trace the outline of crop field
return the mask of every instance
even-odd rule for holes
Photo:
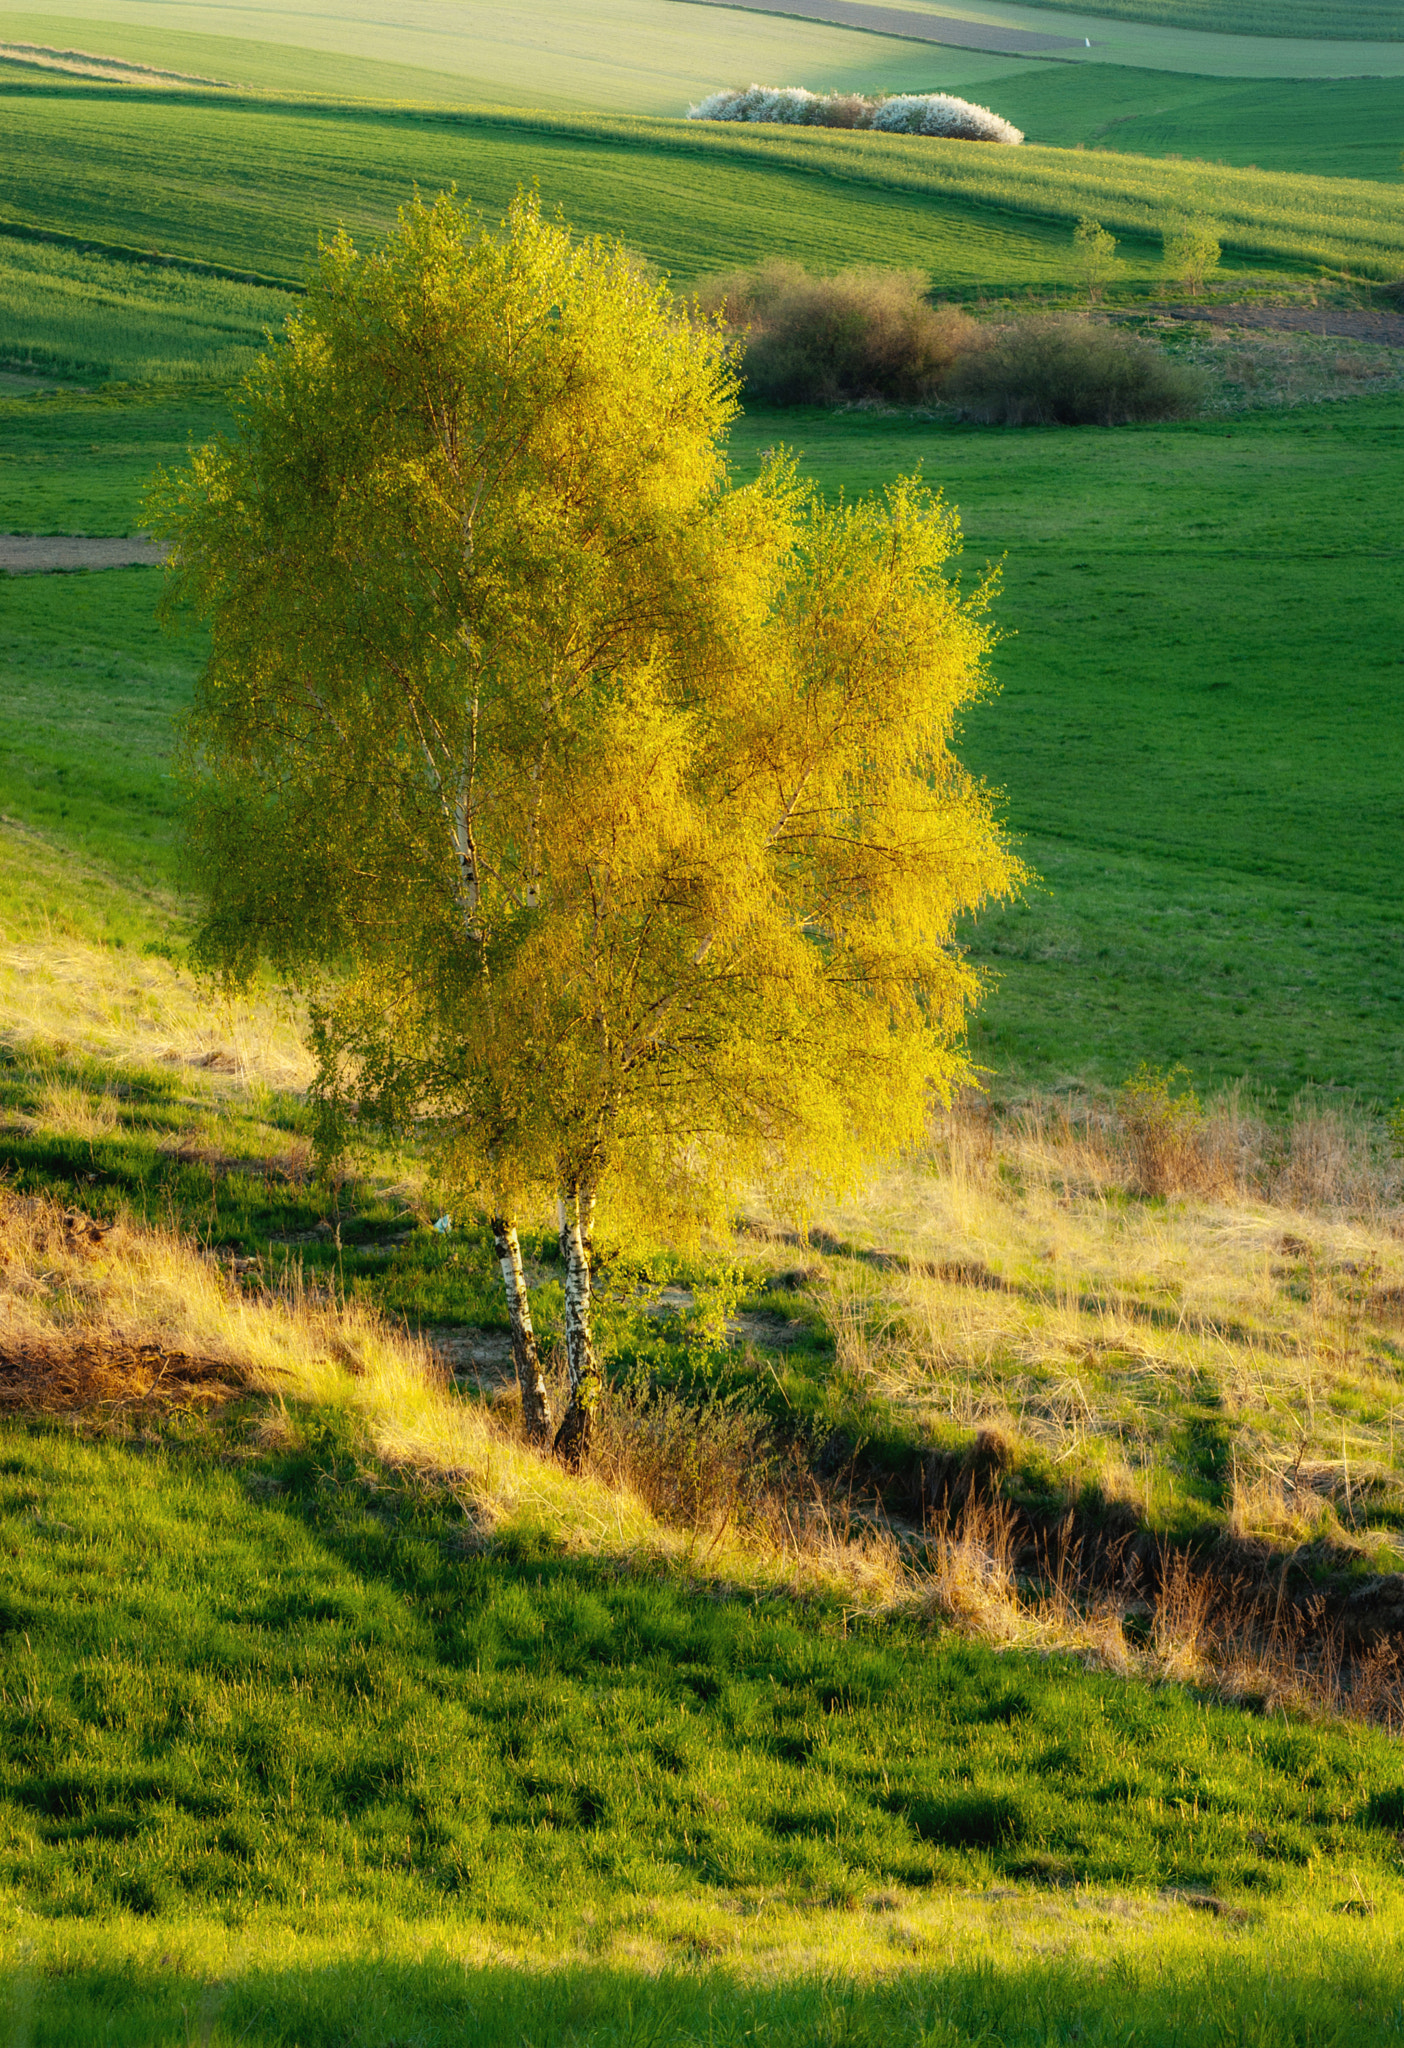
[[[1401,153],[1397,138],[1404,127],[1404,79],[1371,77],[1336,80],[1252,80],[1190,76],[1089,63],[1033,66],[998,82],[998,107],[1036,143],[1164,158],[1171,156],[1333,177],[1375,179],[1401,186]]]
[[[1404,9],[1399,0],[1099,0],[1095,12],[1112,18],[1155,23],[1180,28],[1273,38],[1290,37],[1396,42],[1404,38]],[[1064,0],[1028,0],[1028,4],[1058,9]]]
[[[581,232],[618,232],[685,284],[706,270],[779,252],[825,269],[856,260],[920,266],[946,290],[1011,289],[1072,283],[1072,224],[1091,210],[1120,236],[1124,285],[1143,288],[1160,277],[1160,235],[1176,212],[1216,207],[1229,268],[1326,266],[1387,278],[1404,264],[1404,188],[1069,150],[992,150],[976,143],[908,144],[906,139],[812,131],[739,132],[729,127],[545,117],[422,118],[392,112],[271,108],[47,85],[13,90],[5,97],[8,151],[0,176],[0,207],[9,220],[121,251],[160,251],[275,280],[299,280],[316,233],[344,225],[360,235],[384,227],[417,183],[430,191],[454,182],[491,213],[535,178],[548,204],[562,203]],[[76,273],[48,313],[48,350],[93,351],[87,306]],[[258,305],[230,286],[228,319],[249,318]],[[0,329],[0,353],[24,348],[21,334]],[[145,300],[177,287],[143,282]],[[217,158],[223,174],[216,190],[205,170]]]
[[[228,384],[251,365],[268,329],[282,327],[290,301],[286,293],[103,256],[71,248],[0,235],[0,351],[13,367],[99,382]],[[8,448],[0,460],[14,459]]]
[[[497,106],[575,108],[659,114],[680,113],[721,78],[796,78],[886,89],[926,89],[936,71],[958,88],[1010,69],[1008,55],[954,50],[778,16],[646,0],[526,0],[475,20],[473,34],[464,36],[460,11],[440,0],[419,0],[398,10],[393,25],[368,4],[266,9],[142,4],[142,0],[86,0],[81,19],[55,13],[0,11],[0,41],[115,54],[141,63],[280,92]]]
[[[1012,57],[1009,32],[1066,38],[1056,69],[1071,70],[1084,61],[1199,77],[1309,79],[1404,75],[1397,5],[1377,0],[1357,9],[1333,4],[1328,23],[1305,18],[1311,0],[1293,0],[1274,12],[1275,33],[1251,32],[1229,12],[1263,0],[1201,0],[1214,18],[1175,13],[1188,0],[1146,0],[1163,12],[1131,19],[1133,8],[1047,7],[1008,0],[964,0],[956,16],[960,47],[893,36],[890,0],[874,33],[784,14],[662,0],[527,0],[476,18],[471,39],[460,34],[460,15],[441,0],[411,0],[390,23],[365,0],[310,0],[276,12],[229,5],[212,14],[194,0],[84,0],[83,13],[0,12],[0,40],[118,56],[144,65],[283,92],[671,115],[721,83],[802,83],[814,89],[964,90],[1041,64],[1039,57]],[[922,0],[897,0],[927,36],[944,10]],[[965,47],[982,26],[989,31],[989,51]]]

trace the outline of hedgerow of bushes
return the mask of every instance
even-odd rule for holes
[[[946,382],[944,396],[968,417],[995,425],[1117,425],[1186,417],[1196,411],[1203,398],[1203,379],[1195,369],[1176,362],[1157,346],[1101,323],[1068,315],[1025,320],[986,332],[977,346],[959,355]]]
[[[1161,349],[1104,323],[1073,315],[1031,317],[998,326],[976,320],[957,308],[930,302],[920,272],[857,268],[818,278],[793,261],[776,260],[702,281],[697,293],[702,316],[722,319],[735,335],[748,394],[779,405],[883,402],[911,405],[949,403],[974,420],[1013,425],[1111,425],[1188,416],[1202,401],[1200,373],[1171,359]]]
[[[779,88],[753,85],[748,88],[717,91],[688,109],[688,120],[739,121],[854,129],[1016,145],[1024,141],[1023,132],[988,108],[947,94],[914,94],[867,96],[851,93],[816,94],[800,87]]]
[[[775,258],[759,266],[706,280],[698,290],[703,313],[720,316],[744,341],[743,367],[747,391],[776,404],[832,404],[874,398],[905,404],[924,404],[938,397],[962,350],[972,346],[981,333],[978,323],[955,307],[935,306],[925,297],[921,273],[854,268],[830,277],[812,277],[799,263]]]

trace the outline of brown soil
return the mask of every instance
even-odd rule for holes
[[[1263,331],[1303,333],[1316,336],[1370,342],[1387,346],[1404,347],[1404,313],[1368,308],[1326,307],[1289,307],[1258,304],[1225,304],[1216,302],[1202,305],[1152,305],[1144,310],[1161,318]]]
[[[933,14],[915,14],[894,8],[864,4],[860,0],[699,0],[699,4],[733,6],[749,12],[771,13],[863,30],[901,39],[988,51],[1018,53],[1083,47],[1084,39],[1007,28]]]
[[[27,1411],[54,1414],[139,1407],[163,1409],[208,1406],[229,1399],[240,1390],[238,1369],[226,1363],[168,1351],[154,1344],[131,1345],[118,1340],[81,1339],[68,1345],[49,1343],[0,1343],[0,1413]]]
[[[160,566],[167,556],[164,547],[144,537],[33,536],[0,534],[0,572],[13,575],[82,570],[95,570],[129,566]]]

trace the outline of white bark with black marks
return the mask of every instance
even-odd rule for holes
[[[491,1221],[494,1245],[506,1292],[511,1332],[513,1359],[522,1401],[524,1427],[531,1440],[542,1443],[551,1441],[553,1420],[530,1309],[526,1280],[517,1229],[510,1220],[498,1217]]]
[[[562,1253],[565,1261],[566,1336],[569,1403],[555,1440],[555,1452],[569,1465],[580,1466],[588,1452],[593,1412],[599,1397],[601,1382],[593,1338],[590,1238],[595,1198],[572,1188],[562,1197],[558,1209]]]

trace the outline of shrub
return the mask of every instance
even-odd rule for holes
[[[1107,326],[1074,316],[1031,319],[986,332],[981,345],[963,347],[947,382],[946,395],[970,417],[992,423],[1019,425],[1111,425],[1184,417],[1196,411],[1203,398],[1203,379],[1197,371],[1172,361],[1160,348]]]
[[[1024,133],[986,107],[946,95],[897,95],[874,108],[869,124],[874,130],[1016,145],[1024,141]]]
[[[704,281],[698,292],[700,307],[745,334],[744,374],[748,393],[780,404],[831,403],[874,397],[907,404],[928,401],[942,389],[960,352],[981,335],[978,324],[955,308],[933,306],[925,299],[921,273],[854,268],[828,278],[812,277],[797,263],[776,259],[755,268]]]
[[[1144,1063],[1119,1091],[1117,1100],[1120,1134],[1128,1152],[1137,1186],[1147,1195],[1169,1195],[1192,1189],[1205,1189],[1216,1180],[1215,1165],[1205,1144],[1206,1120],[1199,1098],[1187,1085],[1177,1090],[1178,1069],[1167,1073]]]
[[[1117,240],[1094,218],[1085,214],[1079,217],[1074,233],[1075,260],[1083,278],[1090,302],[1095,302],[1115,272]]]
[[[777,1461],[763,1418],[735,1400],[714,1393],[700,1403],[671,1391],[652,1390],[641,1380],[615,1392],[597,1414],[593,1455],[596,1474],[613,1484],[630,1487],[655,1516],[675,1526],[706,1532],[763,1515]]]
[[[1166,229],[1163,236],[1165,270],[1190,294],[1198,295],[1211,271],[1217,269],[1222,255],[1218,227],[1203,214],[1185,219]]]
[[[869,97],[856,94],[817,95],[801,87],[778,88],[753,85],[747,89],[718,90],[687,110],[689,119],[872,129],[885,132],[1016,145],[1024,141],[1024,133],[986,107],[943,94],[902,95]]]

